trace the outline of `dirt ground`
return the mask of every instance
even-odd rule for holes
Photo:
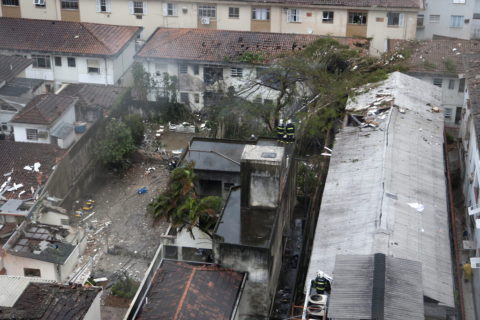
[[[153,138],[147,139],[140,153],[130,169],[123,176],[110,172],[106,173],[96,186],[95,190],[90,194],[86,194],[84,199],[79,199],[79,207],[88,199],[94,200],[94,207],[77,218],[77,222],[86,230],[88,237],[87,248],[79,263],[85,264],[89,259],[93,259],[92,276],[96,278],[105,277],[109,279],[105,287],[103,301],[109,293],[111,285],[125,272],[136,281],[141,282],[160,243],[161,236],[166,230],[168,226],[167,222],[154,223],[153,219],[146,213],[148,204],[166,188],[169,174],[167,166],[168,160],[157,157],[148,157],[160,153],[160,149],[170,157],[172,150],[185,149],[193,134],[173,133],[165,133],[160,139],[153,134]],[[102,306],[102,312],[106,317],[111,311],[112,306]],[[127,311],[123,308],[115,308],[115,317],[119,317],[119,313]],[[146,188],[147,192],[143,194],[136,192],[141,188]],[[147,135],[152,138],[152,131]],[[147,154],[143,151],[151,149]]]

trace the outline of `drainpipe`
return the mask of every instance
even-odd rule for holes
[[[108,85],[108,70],[107,63],[107,59],[105,56],[104,60],[105,68],[105,85]]]

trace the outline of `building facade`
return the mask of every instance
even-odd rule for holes
[[[150,0],[146,1],[108,0],[60,0],[48,1],[38,0],[33,3],[29,0],[4,0],[0,10],[3,17],[15,17],[88,22],[117,25],[140,26],[144,28],[141,38],[146,39],[159,27],[178,28],[199,28],[246,31],[328,35],[344,37],[358,36],[372,39],[371,53],[378,54],[387,50],[386,39],[415,39],[417,22],[417,13],[424,6],[420,0],[406,1],[397,0],[389,1],[388,5],[374,0],[363,1],[343,0],[333,3],[329,1],[307,1],[293,5],[285,1],[259,4],[248,0],[238,1],[162,1]]]
[[[437,37],[443,37],[463,39],[467,40],[480,38],[480,1],[476,0],[425,0],[425,10],[420,11],[418,15],[417,30],[417,39],[424,40],[430,40]]]

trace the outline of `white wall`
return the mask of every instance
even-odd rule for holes
[[[8,253],[3,258],[4,262],[4,266],[7,271],[7,275],[24,276],[24,268],[40,269],[41,274],[40,278],[49,280],[60,281],[56,272],[54,264],[34,259],[31,259],[12,255]]]
[[[92,303],[88,311],[83,318],[83,320],[101,320],[101,315],[100,304],[102,293],[100,291]]]
[[[80,249],[78,245],[77,245],[65,262],[64,264],[60,266],[60,270],[61,282],[67,281],[69,277],[74,270],[75,266],[77,265],[80,253]]]
[[[18,142],[40,143],[45,143],[49,144],[50,142],[50,137],[48,133],[47,134],[46,138],[40,138],[39,136],[38,140],[28,140],[27,138],[26,129],[37,129],[40,133],[40,131],[44,131],[48,132],[48,130],[47,126],[43,125],[16,123],[11,123],[14,129],[14,133],[15,141]]]

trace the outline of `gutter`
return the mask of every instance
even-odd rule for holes
[[[248,273],[245,273],[243,277],[242,283],[240,287],[238,292],[238,296],[231,315],[230,320],[235,320],[238,309],[240,303],[241,297],[243,293],[244,289],[247,279]]]

